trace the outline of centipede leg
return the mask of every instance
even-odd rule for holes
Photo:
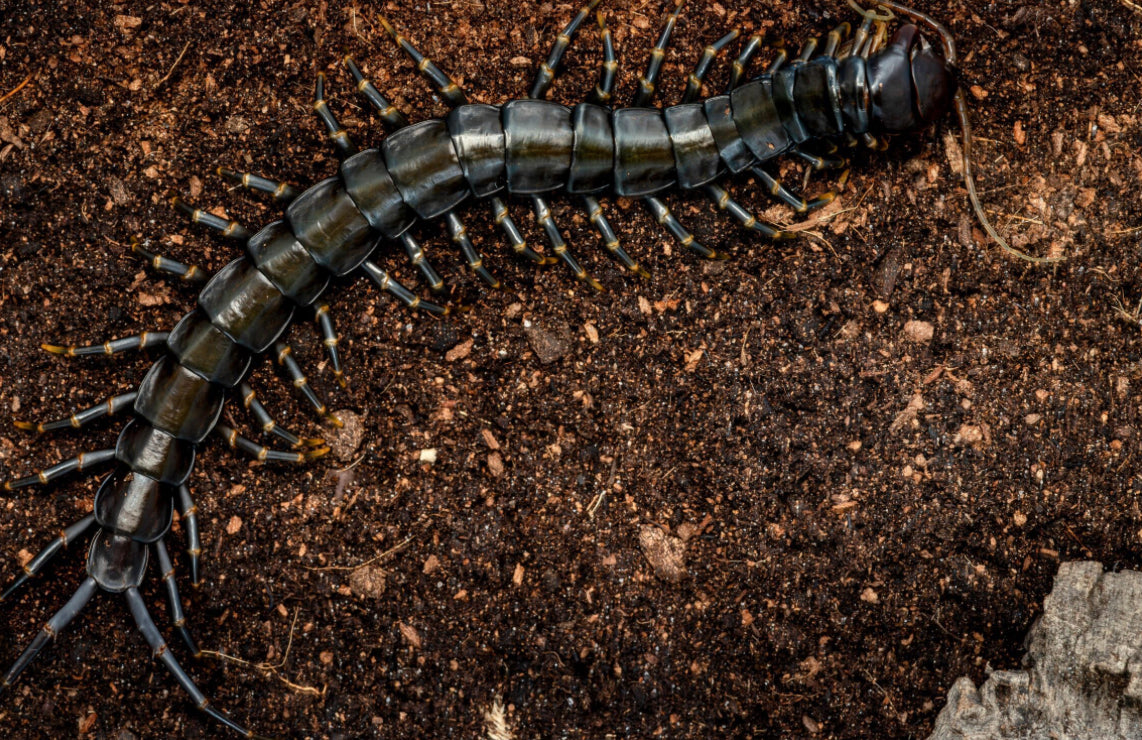
[[[124,593],[131,613],[141,633],[151,649],[154,658],[160,660],[201,711],[227,727],[247,737],[254,737],[252,733],[231,719],[224,713],[211,707],[206,697],[184,670],[168,647],[150,615],[142,598],[135,587],[130,587]],[[88,579],[93,585],[94,579]]]
[[[835,28],[828,34],[825,47],[822,53],[823,56],[830,57],[834,57],[842,41],[847,37],[851,30],[851,26],[848,22],[844,22]]]
[[[602,0],[591,0],[588,5],[582,7],[578,13],[556,37],[555,43],[546,62],[542,63],[529,93],[529,97],[533,99],[539,99],[545,96],[556,76],[560,64],[565,53],[578,30],[590,14],[599,4]]]
[[[137,396],[137,391],[114,396],[99,404],[75,413],[66,418],[49,422],[35,423],[15,420],[14,425],[18,428],[25,431],[33,431],[40,434],[68,428],[79,428],[91,422],[104,416],[110,416],[132,407]]]
[[[252,440],[239,434],[236,430],[224,424],[217,424],[214,429],[215,434],[226,441],[230,448],[240,451],[261,462],[284,462],[302,464],[323,456],[329,452],[329,447],[320,447],[301,452],[289,452],[272,449],[258,444]]]
[[[132,253],[144,259],[150,267],[158,272],[171,275],[191,284],[203,284],[209,279],[210,275],[195,265],[189,265],[152,252],[144,247],[143,242],[135,237],[131,237],[131,245]]]
[[[431,291],[439,293],[444,290],[444,281],[428,261],[422,248],[408,232],[400,237],[410,261],[421,273],[428,283]]]
[[[544,230],[556,256],[561,259],[570,268],[577,279],[585,283],[597,291],[603,292],[604,288],[597,280],[587,273],[570,252],[559,228],[552,216],[549,206],[545,200],[538,196],[532,196],[537,221]]]
[[[181,599],[175,578],[175,571],[166,546],[161,538],[153,544],[154,549],[162,576],[162,580],[167,589],[172,623],[184,641],[192,655],[197,658],[201,656],[201,652],[186,625],[186,620]]]
[[[792,239],[797,237],[796,233],[783,230],[776,226],[760,220],[733,199],[728,192],[716,185],[708,185],[703,188],[709,196],[721,210],[727,211],[747,229],[758,232],[767,238],[776,241]]]
[[[0,693],[15,683],[19,676],[33,661],[46,645],[57,637],[88,603],[98,590],[98,586],[94,578],[87,577],[69,600],[46,624],[9,670],[0,684]]]
[[[424,78],[436,87],[437,92],[452,109],[467,104],[469,100],[464,90],[431,60],[423,55],[418,49],[393,27],[387,19],[381,16],[380,21],[388,33],[413,61]],[[483,257],[477,253],[467,234],[467,230],[457,215],[451,211],[444,214],[451,239],[459,246],[470,268],[492,288],[500,288],[500,282],[483,265]]]
[[[82,346],[63,346],[48,344],[41,344],[42,349],[52,354],[73,357],[98,355],[111,356],[125,352],[153,348],[151,347],[164,346],[170,333],[164,332],[145,332],[139,335],[108,341],[101,344]]]
[[[430,59],[422,54],[417,48],[395,29],[389,21],[383,16],[379,16],[379,20],[386,31],[413,61],[422,77],[435,86],[439,95],[447,102],[450,107],[457,107],[468,103],[467,97],[462,89]]]
[[[339,428],[344,425],[337,417],[329,412],[326,405],[308,384],[306,377],[292,355],[291,346],[279,341],[274,346],[278,364],[283,368],[294,386],[301,394],[318,415],[324,417]]]
[[[87,533],[95,523],[95,514],[90,514],[78,522],[62,530],[59,536],[53,540],[35,556],[23,566],[23,574],[6,589],[0,596],[0,601],[4,601],[22,585],[30,579],[39,575],[61,550]]]
[[[589,102],[605,106],[610,105],[613,99],[613,91],[618,69],[618,63],[611,31],[607,26],[603,13],[599,11],[597,17],[604,54],[600,69],[600,81],[589,97]]]
[[[507,205],[499,197],[494,197],[489,200],[492,207],[494,220],[503,231],[513,251],[517,255],[530,261],[538,266],[553,264],[559,260],[554,257],[547,257],[536,252],[527,245],[521,233],[511,217]]]
[[[243,241],[249,238],[250,232],[243,226],[236,221],[230,221],[195,207],[176,196],[171,201],[172,205],[181,212],[189,216],[192,223],[203,225],[218,232],[225,237]]]
[[[448,212],[445,217],[447,226],[452,239],[460,248],[471,270],[493,289],[497,289],[501,287],[500,281],[489,272],[483,265],[483,257],[477,251],[467,235],[467,230],[457,216],[452,212]]]
[[[302,439],[278,424],[269,413],[262,403],[258,400],[254,391],[248,383],[242,382],[239,386],[243,406],[251,412],[263,433],[275,435],[295,448],[306,446],[318,446],[324,443],[322,439]]]
[[[798,57],[794,60],[794,64],[801,64],[809,61],[813,56],[820,43],[819,39],[814,37],[807,40],[802,46]]]
[[[449,315],[450,310],[446,307],[420,298],[378,266],[370,261],[367,261],[361,265],[365,273],[380,289],[391,294],[400,300],[410,309],[421,309],[433,314],[441,316]]]
[[[676,0],[675,7],[667,18],[657,43],[652,49],[646,72],[640,77],[638,90],[632,103],[633,107],[644,107],[649,106],[655,95],[657,80],[660,75],[665,57],[665,50],[669,42],[682,10],[685,0]]]
[[[652,196],[642,199],[653,217],[661,225],[685,248],[705,259],[718,260],[728,259],[728,254],[707,247],[698,242],[694,236],[683,226],[660,199]]]
[[[357,149],[351,140],[347,132],[339,123],[327,104],[324,96],[325,74],[319,72],[316,78],[313,108],[326,130],[339,155],[344,158],[356,153]]]
[[[200,561],[202,549],[197,520],[197,507],[188,486],[184,484],[179,487],[177,501],[182,523],[185,530],[188,548],[187,553],[190,560],[191,580],[192,586],[198,587],[200,580]]]
[[[387,130],[391,131],[403,128],[409,125],[407,118],[379,92],[372,82],[363,75],[351,57],[344,57],[343,63],[354,78],[358,90],[379,114]]]
[[[872,30],[873,20],[871,15],[866,14],[860,26],[855,30],[853,38],[846,51],[842,51],[841,55],[837,58],[842,59],[852,56],[862,56],[863,48]]]
[[[47,485],[72,472],[83,472],[95,466],[112,461],[115,457],[115,449],[111,448],[81,454],[74,458],[65,460],[41,471],[34,475],[3,483],[3,491],[11,491],[34,485]]]
[[[727,91],[732,91],[738,87],[746,75],[746,71],[753,58],[761,48],[763,41],[763,37],[758,34],[754,34],[748,41],[737,59],[733,62]]]
[[[274,200],[284,205],[290,203],[298,194],[295,188],[286,183],[272,180],[246,172],[241,172],[225,167],[218,167],[216,173],[220,176],[230,180],[246,190],[270,194]]]
[[[566,263],[576,277],[598,291],[602,291],[603,287],[596,279],[589,275],[572,254],[558,226],[555,222],[546,199],[534,194],[532,200],[537,220],[543,229],[556,257]],[[537,99],[545,95],[556,76],[561,59],[583,22],[599,2],[593,2],[582,8],[579,12],[558,36],[548,61],[542,64],[532,87],[529,97]],[[609,37],[600,13],[599,20],[604,32],[604,45]],[[610,91],[605,89],[604,94],[609,97]]]
[[[338,346],[340,339],[336,332],[328,304],[322,304],[315,310],[315,317],[326,351],[329,356],[335,381],[343,389],[347,387],[338,350]]]
[[[813,169],[817,171],[837,169],[843,169],[848,167],[848,160],[841,158],[817,155],[806,151],[799,147],[791,150],[790,153],[800,158],[809,164]]]
[[[798,213],[807,213],[832,202],[844,188],[848,178],[848,170],[842,173],[838,181],[837,187],[809,201],[804,199],[788,190],[781,182],[770,175],[759,166],[752,166],[751,171],[773,197],[777,198],[791,207]]]
[[[614,230],[603,212],[602,207],[598,200],[590,196],[584,196],[583,201],[591,222],[598,232],[611,256],[630,271],[644,278],[650,278],[649,272],[642,267],[623,248]]]
[[[701,57],[694,70],[688,78],[687,86],[680,103],[687,104],[696,101],[700,96],[703,82],[714,61],[726,47],[740,36],[740,30],[735,29],[705,48]]]

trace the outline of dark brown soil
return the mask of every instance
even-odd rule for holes
[[[248,661],[193,660],[172,639],[172,648],[216,705],[259,732],[280,737],[480,737],[497,696],[517,737],[926,737],[954,678],[1019,665],[1022,642],[1061,559],[1087,558],[1136,569],[1142,544],[1139,465],[1142,131],[1142,11],[1126,0],[921,4],[954,30],[976,123],[976,163],[989,211],[1019,248],[1066,261],[1039,267],[1007,258],[981,237],[950,161],[949,122],[856,160],[848,191],[807,239],[775,246],[745,234],[699,197],[671,195],[670,203],[704,243],[733,252],[729,264],[690,258],[632,202],[607,207],[626,245],[655,276],[646,283],[611,264],[575,204],[560,202],[556,213],[576,251],[609,292],[594,296],[560,265],[538,272],[513,260],[481,207],[467,217],[472,235],[509,290],[488,293],[464,270],[438,225],[417,232],[469,311],[443,322],[410,314],[360,280],[332,292],[351,388],[337,391],[308,319],[289,336],[315,385],[338,407],[365,415],[360,451],[304,468],[250,465],[213,443],[202,451],[193,479],[205,538],[204,585],[190,590],[179,524],[170,538],[190,620],[203,647]],[[329,72],[334,107],[358,142],[379,142],[380,125],[355,95],[338,59],[348,51],[413,119],[444,114],[364,4],[10,1],[0,6],[0,96],[34,77],[0,106],[0,416],[54,419],[135,386],[148,357],[60,361],[37,350],[41,342],[83,343],[170,327],[193,303],[193,292],[150,273],[129,254],[129,238],[144,235],[172,256],[217,270],[240,250],[188,225],[166,202],[174,191],[256,226],[275,218],[275,207],[232,191],[212,171],[222,164],[312,184],[337,166],[309,108],[315,72]],[[119,598],[102,594],[0,701],[5,737],[216,737],[219,733],[151,658]],[[388,3],[391,19],[484,103],[519,97],[573,4],[499,2]],[[702,46],[736,25],[796,41],[853,17],[844,2],[691,1],[666,59],[665,96],[673,103]],[[0,539],[6,574],[91,507],[95,478],[9,494],[0,508]],[[3,604],[0,655],[9,664],[83,578],[80,543],[46,577]],[[0,436],[0,477],[14,477],[113,440],[120,421],[38,439],[11,429]],[[605,10],[620,47],[622,97],[628,100],[668,2],[608,0]],[[599,42],[589,25],[553,97],[577,102],[595,81]],[[268,365],[253,381],[286,426],[315,435],[321,431]],[[731,186],[742,202],[778,220],[795,220],[747,181]],[[143,592],[165,633],[171,631],[157,572]],[[531,244],[543,242],[524,202],[514,211]],[[420,282],[396,253],[379,260],[407,283]],[[683,550],[682,571],[647,561]],[[710,80],[725,86],[724,62]]]

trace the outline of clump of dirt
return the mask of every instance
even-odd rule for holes
[[[489,725],[524,736],[917,738],[926,735],[954,678],[1018,665],[1023,640],[1060,560],[1082,557],[1139,568],[1140,363],[1142,118],[1138,103],[1140,14],[1132,2],[919,4],[953,29],[974,119],[976,166],[987,210],[1016,248],[1064,260],[1040,267],[1005,258],[985,240],[965,202],[952,123],[896,140],[888,153],[856,153],[848,189],[793,242],[770,244],[742,231],[700,195],[669,195],[670,207],[704,244],[733,254],[728,264],[690,256],[633,201],[604,203],[625,247],[654,277],[643,281],[612,263],[578,202],[554,197],[554,213],[577,257],[608,291],[594,295],[558,264],[539,271],[514,259],[483,205],[464,211],[470,236],[507,289],[484,290],[437,223],[414,231],[464,309],[443,321],[409,312],[359,279],[331,293],[349,389],[338,390],[318,334],[304,316],[288,337],[313,386],[364,422],[359,449],[301,468],[252,464],[207,444],[191,478],[204,539],[202,588],[189,588],[186,557],[174,553],[189,622],[203,647],[241,660],[191,659],[172,637],[172,649],[216,705],[261,734],[283,737],[479,737]],[[315,73],[327,72],[329,104],[358,145],[379,143],[383,128],[339,64],[346,52],[413,121],[447,113],[366,7],[304,0],[282,4],[22,1],[0,16],[0,97],[0,128],[0,411],[17,419],[54,419],[135,387],[152,358],[61,360],[38,351],[40,342],[79,344],[169,327],[194,304],[193,291],[152,274],[129,254],[132,235],[171,257],[216,271],[241,249],[189,226],[167,204],[174,192],[253,227],[279,217],[275,204],[234,190],[213,172],[220,164],[307,185],[334,173],[337,161],[310,108]],[[0,719],[10,737],[214,737],[218,732],[153,660],[118,597],[101,594],[0,702]],[[482,103],[521,97],[574,4],[487,2],[385,4],[389,18]],[[794,45],[854,17],[846,2],[691,1],[666,56],[660,102],[676,103],[703,46],[735,27]],[[89,513],[97,479],[87,477],[45,490],[19,490],[0,505],[0,538],[10,574],[60,529]],[[49,573],[3,603],[0,656],[10,663],[82,579],[83,542],[73,545]],[[119,420],[49,437],[0,432],[0,472],[14,478],[81,451],[111,447]],[[620,50],[619,100],[629,100],[669,4],[610,0],[602,7]],[[268,362],[251,379],[278,422],[307,438],[323,432]],[[598,78],[599,42],[589,22],[551,96],[567,104],[583,100]],[[727,185],[746,207],[785,224],[800,221],[749,178]],[[423,286],[398,247],[377,260],[408,286]],[[173,634],[157,572],[143,591],[165,633]],[[545,238],[522,201],[511,206],[530,246]],[[726,88],[725,60],[708,77],[707,94]],[[653,552],[682,558],[648,560],[646,532],[670,545]],[[239,404],[230,404],[227,422],[254,434]],[[800,188],[800,168],[781,164],[784,180]],[[829,188],[817,174],[807,192]]]

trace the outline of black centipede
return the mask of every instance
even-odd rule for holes
[[[38,433],[78,427],[117,413],[131,414],[114,447],[76,457],[4,485],[10,491],[111,464],[90,514],[72,525],[30,561],[0,601],[38,574],[68,545],[90,537],[86,579],[6,673],[2,687],[11,686],[39,653],[100,593],[123,594],[136,625],[152,650],[201,710],[242,735],[254,734],[210,705],[165,642],[139,593],[151,558],[158,560],[174,625],[192,654],[198,652],[184,615],[166,540],[177,508],[188,539],[191,582],[198,583],[201,548],[194,502],[187,484],[198,448],[213,434],[264,461],[307,462],[326,451],[274,424],[244,381],[253,358],[270,353],[319,415],[329,416],[325,403],[313,392],[284,338],[297,312],[315,307],[335,375],[342,379],[335,329],[322,301],[334,280],[362,274],[411,308],[443,316],[446,301],[423,299],[370,259],[380,246],[399,245],[434,291],[444,282],[410,232],[417,223],[441,222],[473,273],[493,289],[501,284],[467,235],[462,208],[488,208],[515,255],[537,266],[560,262],[585,286],[601,287],[574,256],[547,199],[563,195],[582,208],[611,256],[632,274],[647,272],[622,246],[599,198],[611,196],[638,200],[684,249],[703,259],[724,259],[727,251],[702,243],[661,198],[672,190],[698,191],[749,231],[767,240],[787,241],[796,235],[758,217],[731,196],[733,178],[750,174],[778,199],[800,213],[828,205],[836,191],[807,200],[780,182],[767,165],[782,157],[798,157],[815,169],[845,171],[845,146],[880,147],[889,136],[917,131],[956,111],[964,131],[965,180],[981,221],[1003,247],[978,205],[968,163],[971,151],[966,106],[955,76],[956,52],[949,32],[928,16],[889,1],[790,53],[781,49],[763,74],[747,73],[763,43],[758,36],[747,41],[734,63],[727,92],[699,100],[712,62],[739,38],[735,31],[710,44],[688,81],[681,105],[653,108],[665,50],[683,5],[679,1],[668,18],[630,106],[614,106],[616,73],[613,41],[602,14],[596,15],[605,50],[599,81],[589,101],[570,108],[544,99],[574,38],[599,10],[594,0],[566,25],[526,97],[499,105],[471,104],[464,90],[389,23],[383,25],[452,109],[448,117],[411,124],[347,57],[343,65],[388,131],[379,148],[358,150],[325,101],[325,77],[318,75],[314,108],[342,159],[337,174],[305,190],[223,167],[219,174],[285,203],[285,216],[256,232],[175,199],[193,221],[245,242],[245,254],[214,275],[156,253],[139,241],[134,247],[155,269],[203,285],[195,307],[169,332],[151,332],[86,347],[45,346],[50,352],[69,356],[102,355],[157,348],[162,354],[135,390],[59,421],[23,426]],[[265,430],[294,448],[287,452],[266,448],[219,421],[227,399],[242,398]],[[510,206],[528,202],[549,243],[550,254],[528,247],[512,217]],[[889,35],[894,13],[906,22]]]

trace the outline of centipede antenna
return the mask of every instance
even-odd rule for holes
[[[254,459],[260,462],[285,462],[299,464],[303,464],[323,456],[329,452],[330,448],[326,446],[314,448],[301,452],[287,452],[273,449],[260,445],[239,433],[234,429],[224,424],[218,423],[214,429],[214,433],[226,441],[230,448],[240,451]]]
[[[225,726],[246,737],[256,737],[249,731],[231,719],[224,713],[211,707],[206,697],[177,661],[152,619],[141,596],[135,587],[130,587],[124,593],[130,611],[141,633],[151,649],[153,657],[163,663],[171,674],[201,711]]]
[[[674,9],[668,16],[656,45],[652,48],[646,72],[640,77],[638,90],[632,103],[633,107],[646,107],[650,104],[655,94],[657,81],[662,69],[665,57],[665,50],[670,40],[682,10],[685,0],[676,0]]]
[[[728,260],[729,254],[706,247],[697,241],[693,234],[684,227],[661,200],[651,195],[642,199],[653,217],[661,225],[685,248],[703,258],[713,260]]]
[[[589,101],[595,104],[607,106],[613,101],[613,91],[618,69],[618,65],[612,33],[607,25],[603,11],[598,11],[597,20],[603,48],[603,61],[600,68],[600,81],[590,95]]]
[[[177,277],[188,283],[197,284],[204,284],[209,278],[209,274],[195,265],[189,265],[152,252],[145,248],[141,240],[133,236],[130,240],[132,253],[147,261],[150,267],[156,271]]]
[[[306,446],[312,447],[323,445],[323,439],[302,439],[278,424],[261,402],[257,398],[255,392],[248,383],[242,382],[239,386],[242,404],[253,415],[263,434],[271,434],[283,440],[295,448]]]
[[[704,185],[704,190],[720,209],[727,212],[742,224],[745,228],[761,234],[771,240],[780,241],[798,238],[796,233],[783,230],[776,226],[759,219],[734,200],[727,191],[716,185]]]
[[[602,0],[592,0],[589,4],[581,8],[576,15],[558,35],[547,60],[541,64],[529,94],[529,98],[539,99],[545,96],[556,76],[561,62],[564,55],[582,24]]]
[[[430,59],[423,55],[417,48],[395,29],[392,24],[382,15],[378,15],[379,20],[386,31],[414,62],[421,76],[437,87],[437,91],[452,109],[468,103],[467,97],[462,89]]]
[[[467,230],[459,218],[452,212],[448,212],[445,218],[447,227],[452,240],[460,249],[470,269],[490,287],[498,290],[501,286],[501,282],[485,268],[483,256],[478,253],[467,234]]]
[[[23,566],[23,574],[0,595],[0,601],[4,601],[16,591],[19,587],[30,579],[38,576],[56,556],[61,551],[88,532],[95,523],[95,514],[90,514],[78,522],[62,530],[59,535]]]
[[[447,316],[450,312],[449,308],[420,298],[378,266],[370,261],[366,261],[361,266],[367,276],[382,290],[394,296],[412,310],[419,309],[440,316]]]
[[[488,201],[492,207],[494,221],[503,231],[514,253],[519,256],[528,260],[538,266],[544,266],[558,262],[558,258],[545,256],[536,252],[527,245],[521,233],[511,217],[507,205],[499,197],[493,197]]]
[[[759,34],[754,34],[748,41],[737,59],[733,62],[727,92],[732,91],[737,88],[745,77],[748,66],[761,47],[764,38]]]
[[[81,346],[64,346],[49,344],[41,344],[42,349],[51,354],[70,357],[93,356],[111,356],[131,351],[147,349],[159,346],[164,346],[170,333],[166,332],[145,332],[138,335],[108,341],[100,344]]]
[[[357,153],[357,149],[350,138],[347,132],[340,124],[326,103],[324,94],[325,76],[323,72],[318,72],[315,84],[313,109],[326,129],[329,137],[341,157],[347,157]]]
[[[182,523],[184,529],[188,547],[187,552],[190,560],[191,580],[192,586],[197,587],[200,583],[200,560],[202,551],[197,519],[197,509],[188,485],[179,485],[177,501]]]
[[[400,237],[410,261],[422,274],[429,284],[430,290],[435,293],[441,293],[444,289],[444,281],[428,261],[422,248],[412,236],[406,232]]]
[[[174,568],[164,541],[160,539],[154,543],[154,549],[162,575],[162,580],[168,590],[168,600],[172,624],[179,633],[193,656],[197,658],[201,656],[201,652],[186,625],[186,620],[181,599],[175,578]]]
[[[91,422],[104,416],[110,416],[132,407],[137,395],[137,391],[112,397],[97,405],[72,414],[67,418],[44,423],[36,423],[20,421],[15,421],[14,425],[21,430],[35,432],[39,434],[70,428],[78,429]]]
[[[15,683],[19,676],[33,661],[46,645],[57,637],[82,610],[99,589],[94,577],[87,577],[69,600],[46,624],[9,670],[0,684],[0,693]]]
[[[402,112],[389,102],[377,89],[370,80],[364,77],[352,58],[347,56],[343,59],[343,63],[354,78],[359,93],[363,95],[378,113],[387,129],[391,131],[400,129],[409,125],[407,119]]]
[[[571,253],[565,240],[551,213],[550,207],[544,199],[538,196],[532,196],[537,221],[544,230],[556,256],[562,260],[571,270],[577,279],[585,283],[598,292],[605,292],[604,288],[595,278],[588,274]]]
[[[241,187],[247,190],[270,194],[275,201],[284,204],[291,202],[298,194],[295,188],[284,182],[279,182],[246,172],[241,172],[225,167],[217,167],[216,172],[219,176],[231,180]]]
[[[277,363],[285,370],[293,385],[318,415],[323,417],[339,428],[343,427],[343,422],[329,411],[327,406],[309,385],[306,377],[292,355],[292,349],[289,345],[279,341],[273,345]]]
[[[219,232],[222,236],[243,241],[249,238],[250,232],[243,226],[236,221],[230,221],[193,206],[184,201],[180,197],[176,196],[171,199],[172,205],[178,210],[188,216],[192,223],[200,224]]]
[[[644,278],[650,278],[650,273],[633,259],[622,246],[613,228],[604,214],[602,206],[597,199],[591,196],[584,196],[583,201],[591,222],[602,239],[605,247],[610,255],[632,273]]]
[[[1036,257],[1010,246],[991,224],[980,202],[972,169],[972,129],[962,88],[957,90],[953,99],[954,107],[960,124],[962,137],[962,165],[964,181],[972,207],[978,220],[988,234],[1002,251],[1015,258],[1035,264],[1044,264],[1062,261],[1064,257]],[[959,62],[953,37],[946,27],[929,15],[890,0],[878,0],[878,6],[897,13],[932,31],[940,38],[945,60],[953,69]],[[853,0],[848,0],[860,12],[864,13]]]
[[[739,37],[741,33],[739,29],[735,29],[712,44],[706,46],[701,57],[694,70],[688,77],[687,85],[680,103],[685,104],[693,102],[699,98],[704,80],[715,60],[727,46]]]
[[[115,460],[115,449],[111,448],[81,454],[76,457],[62,461],[33,475],[11,481],[5,482],[2,487],[4,491],[8,492],[22,488],[37,485],[47,485],[72,472],[83,472],[88,471],[93,467]]]

